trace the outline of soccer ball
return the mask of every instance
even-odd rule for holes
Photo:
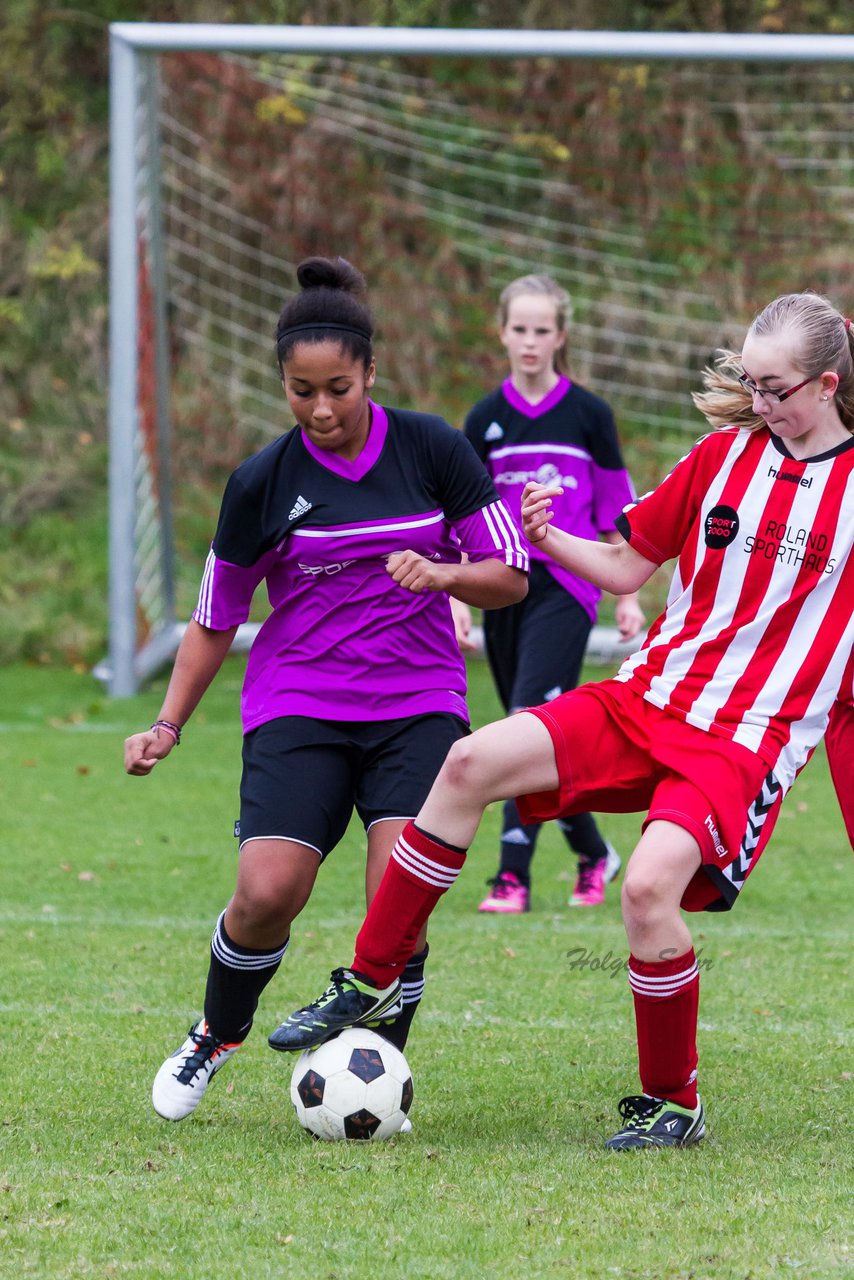
[[[412,1103],[413,1087],[411,1072],[404,1056],[396,1047],[372,1031],[362,1028],[349,1028],[315,1048],[303,1051],[297,1060],[291,1079],[291,1098],[300,1124],[314,1137],[329,1141],[346,1139],[383,1140],[400,1131]]]

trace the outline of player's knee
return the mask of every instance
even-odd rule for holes
[[[445,761],[440,777],[445,784],[456,792],[468,796],[479,795],[483,792],[488,780],[484,760],[476,742],[473,738],[464,738],[453,744]]]
[[[646,869],[635,870],[630,863],[625,875],[622,888],[621,898],[624,918],[627,922],[641,923],[658,918],[665,909],[669,908],[670,895],[663,880]]]
[[[238,888],[230,905],[229,917],[242,937],[257,936],[267,937],[271,932],[285,936],[298,909],[294,909],[287,887],[276,883],[251,882]]]

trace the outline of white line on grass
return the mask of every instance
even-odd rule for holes
[[[213,907],[209,916],[154,916],[99,912],[67,914],[47,901],[40,911],[0,910],[0,924],[21,925],[46,924],[73,928],[99,926],[149,930],[156,929],[209,930],[216,920],[217,910]],[[780,926],[752,926],[728,923],[723,931],[712,939],[705,937],[699,945],[714,960],[716,947],[727,948],[729,939],[737,938],[755,941],[785,939],[793,945],[809,940],[823,946],[830,942],[846,946],[850,944],[850,932],[847,928],[833,929],[822,928],[820,934],[807,925],[799,934]],[[329,938],[340,930],[343,942],[349,945],[361,919],[355,912],[345,916],[324,915],[321,921],[305,916],[303,931],[298,924],[294,931],[296,936],[312,934],[315,942],[321,931]],[[546,926],[530,926],[531,932],[542,932],[546,927],[553,935],[555,945],[564,948],[568,941],[581,935],[580,924],[558,918]],[[592,920],[584,931],[585,937],[593,934],[601,944],[599,948],[603,953],[615,947],[614,940],[600,934]],[[443,920],[433,927],[452,937],[460,925],[469,930],[469,921]],[[523,929],[502,935],[501,941],[507,945],[522,946],[529,926],[526,922]],[[472,946],[485,946],[497,940],[494,932],[487,936],[468,933]],[[555,932],[555,923],[562,927],[560,933]],[[628,950],[621,942],[622,951]]]

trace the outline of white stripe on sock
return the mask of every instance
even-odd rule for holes
[[[289,944],[289,938],[282,947],[270,952],[256,952],[249,954],[232,949],[225,940],[222,933],[224,916],[224,911],[218,921],[211,940],[211,950],[216,959],[229,968],[243,971],[262,970],[273,966],[282,960]]]
[[[650,997],[667,997],[690,985],[697,976],[699,971],[696,960],[690,967],[678,974],[658,977],[637,974],[630,966],[629,971],[629,983],[633,992]]]
[[[448,868],[443,864],[432,860],[421,854],[400,837],[393,849],[392,856],[402,867],[423,881],[434,886],[447,889],[452,886],[459,874],[460,868]]]

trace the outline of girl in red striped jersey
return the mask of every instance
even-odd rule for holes
[[[351,974],[364,1017],[393,987],[418,930],[461,867],[486,805],[513,795],[526,822],[584,811],[648,811],[627,869],[622,894],[643,1093],[621,1100],[622,1128],[606,1144],[615,1149],[689,1145],[705,1135],[704,1111],[697,1094],[698,966],[682,910],[729,910],[767,843],[783,798],[826,729],[854,644],[854,342],[849,321],[815,293],[779,297],[753,319],[739,359],[725,351],[696,402],[716,429],[698,442],[653,492],[626,509],[617,524],[625,540],[620,546],[575,538],[552,524],[553,489],[529,483],[521,505],[525,535],[559,564],[615,595],[638,590],[666,560],[677,559],[665,610],[614,679],[588,685],[487,727],[453,747],[421,811],[404,830],[358,938]],[[311,1042],[301,1011],[291,1016],[293,1049]],[[323,1016],[334,1029],[347,1024],[327,1002]]]

